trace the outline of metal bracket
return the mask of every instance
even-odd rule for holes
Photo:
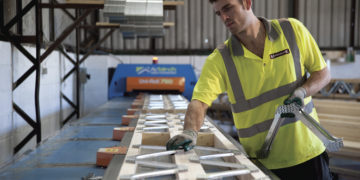
[[[218,167],[233,168],[233,170],[224,171],[213,173],[209,173],[203,176],[198,176],[197,179],[215,179],[229,177],[237,176],[242,175],[249,174],[252,172],[260,171],[257,167],[253,166],[248,166],[237,163],[218,161],[211,160],[209,159],[213,159],[225,157],[230,157],[236,155],[233,153],[223,153],[221,154],[216,154],[200,156],[194,156],[190,158],[190,161],[200,163],[203,165],[216,166]]]
[[[81,178],[81,180],[101,180],[104,178],[101,176],[97,176],[93,173],[88,173],[87,176]]]
[[[171,127],[165,124],[161,124],[153,123],[154,124],[149,123],[151,124],[144,124],[145,127],[169,127],[167,128]]]
[[[175,154],[177,152],[174,150],[170,150],[172,151],[166,151],[153,153],[149,154],[134,156],[130,156],[126,159],[126,163],[127,162],[135,163],[138,160],[142,160],[151,158],[156,157],[166,156]]]
[[[212,128],[213,128],[215,127],[210,127],[206,125],[202,125],[204,126],[201,126],[200,130],[201,132],[206,131]],[[183,127],[179,127],[178,130],[183,130]]]
[[[173,127],[173,126],[162,125],[160,126],[146,127],[139,127],[136,129],[142,131],[146,131],[161,130],[166,130]]]
[[[226,157],[230,157],[236,155],[233,153],[222,153],[220,154],[213,154],[209,155],[197,156],[190,157],[190,161],[195,162],[200,162],[202,160],[206,160],[219,158]]]
[[[250,170],[246,169],[238,169],[234,170],[231,170],[219,172],[213,173],[209,173],[203,176],[198,176],[197,179],[216,179],[228,177],[232,177],[237,176],[250,174],[251,173]]]
[[[158,119],[160,120],[154,120],[144,121],[140,121],[137,123],[146,125],[151,124],[161,124],[165,123],[165,124],[169,121],[165,119],[166,120],[162,120]]]
[[[173,169],[172,169],[156,171],[141,173],[130,175],[125,175],[120,177],[120,179],[141,179],[155,177],[163,176],[168,175],[177,174],[177,173],[185,170],[179,168],[175,168]]]
[[[156,150],[166,150],[166,147],[164,146],[156,146],[146,145],[136,144],[131,147],[136,148],[149,149]]]
[[[145,114],[145,116],[146,119],[159,118],[166,118],[167,114],[166,113],[164,114],[156,114],[149,113]]]
[[[323,143],[327,149],[327,150],[331,152],[336,151],[343,147],[343,143],[342,139],[333,136],[325,129],[314,119],[309,115],[301,109],[302,108],[295,103],[287,105],[282,105],[277,108],[274,119],[269,130],[264,143],[260,150],[257,153],[257,157],[261,159],[265,158],[269,155],[271,148],[273,142],[278,131],[278,130],[285,118],[281,118],[281,114],[287,113],[290,114],[294,114],[296,118],[302,121]]]
[[[149,172],[127,175],[120,177],[120,179],[141,179],[153,177],[175,174],[179,172],[187,171],[187,167],[186,166],[178,165],[171,163],[162,162],[154,161],[146,161],[146,159],[157,157],[166,156],[176,154],[177,151],[173,150],[171,151],[166,151],[148,154],[135,156],[131,156],[126,159],[126,162],[135,163],[140,166],[151,167],[153,168],[166,169],[166,170],[153,171]]]

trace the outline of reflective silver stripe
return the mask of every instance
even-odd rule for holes
[[[295,66],[296,74],[297,79],[300,79],[302,77],[301,72],[300,55],[298,47],[296,41],[295,33],[290,22],[286,19],[280,19],[282,20],[278,20],[283,31],[285,37],[287,41],[291,51],[293,58]]]
[[[223,58],[224,62],[230,82],[233,92],[236,102],[241,102],[245,101],[245,99],[244,95],[238,74],[234,63],[230,54],[230,50],[228,48],[225,44],[223,44],[218,47],[218,48]],[[239,104],[240,106],[243,104]]]
[[[246,111],[254,108],[265,103],[283,96],[288,95],[291,93],[305,81],[305,78],[302,78],[301,71],[300,56],[296,41],[294,32],[292,26],[288,20],[279,20],[280,24],[283,30],[285,37],[288,42],[293,58],[297,77],[296,81],[266,92],[256,97],[247,100],[244,95],[239,77],[233,60],[232,59],[229,49],[226,45],[222,45],[217,48],[222,55],[227,72],[233,92],[236,103],[231,105],[232,110],[234,113],[238,113]],[[240,42],[232,35],[231,40],[232,45]],[[242,48],[237,49],[242,51]],[[239,46],[238,44],[235,46]]]
[[[237,130],[239,138],[246,138],[251,137],[259,133],[261,133],[269,130],[270,127],[272,123],[273,119],[270,119],[254,125],[248,128],[239,129]],[[314,107],[313,101],[311,101],[305,106],[304,111],[309,114],[311,113]],[[285,118],[285,119],[281,125],[282,126],[292,123],[294,123],[298,121],[298,119],[292,118]]]

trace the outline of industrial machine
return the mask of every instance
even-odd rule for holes
[[[192,95],[193,89],[195,85],[197,80],[194,71],[193,67],[189,64],[180,65],[176,64],[119,64],[116,69],[110,81],[108,97],[110,99],[117,97],[123,96],[127,93],[134,92],[149,91],[165,93],[168,92],[181,94],[190,100]]]

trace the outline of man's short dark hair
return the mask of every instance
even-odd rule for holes
[[[218,0],[209,0],[209,1],[211,4],[217,1]],[[239,0],[239,1],[242,6],[242,0]]]

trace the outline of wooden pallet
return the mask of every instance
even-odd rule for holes
[[[142,109],[141,113],[139,114],[137,124],[124,161],[119,172],[117,179],[122,179],[131,175],[137,174],[150,171],[154,171],[154,169],[145,168],[132,162],[126,160],[132,157],[153,152],[165,151],[166,142],[172,137],[182,132],[182,123],[184,114],[169,112],[164,111],[162,114],[166,114],[166,118],[167,122],[164,124],[168,126],[168,128],[164,130],[151,132],[144,131],[145,124],[148,111],[146,109]],[[240,152],[238,148],[215,127],[206,117],[204,124],[209,128],[199,133],[197,141],[197,146],[206,147],[211,147],[221,149],[225,151],[232,150],[239,153],[233,156],[220,159],[217,161],[241,164],[251,170],[248,174],[236,177],[239,179],[269,179],[269,177],[249,160],[244,154]],[[177,178],[175,179],[190,179],[205,178],[212,175],[213,171],[224,170],[216,167],[203,166],[201,163],[189,161],[191,158],[203,155],[204,151],[194,149],[187,152],[181,150],[176,152],[174,155],[161,158],[156,158],[159,162],[172,163],[180,166],[184,166],[188,169],[185,171],[178,172],[169,179]],[[164,149],[156,150],[149,150],[146,146],[157,146]],[[146,96],[143,104],[147,104]]]

